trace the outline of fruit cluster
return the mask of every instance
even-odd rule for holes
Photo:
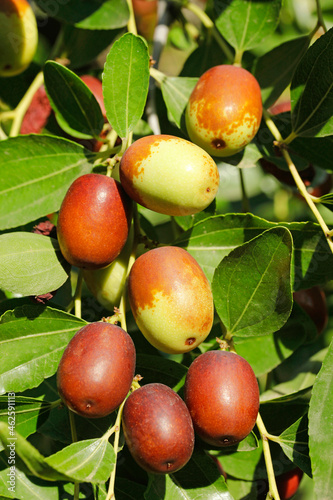
[[[120,296],[113,290],[126,288],[130,306],[136,324],[149,343],[163,353],[184,354],[197,348],[211,332],[214,318],[214,304],[210,284],[202,269],[189,252],[179,247],[165,245],[147,249],[128,266],[134,236],[131,224],[134,202],[158,213],[173,216],[192,215],[202,211],[213,202],[219,188],[219,174],[217,166],[210,154],[233,154],[243,148],[255,135],[261,119],[260,93],[252,75],[237,68],[221,66],[215,69],[228,82],[230,72],[255,87],[257,93],[255,106],[249,102],[235,103],[220,128],[230,121],[239,123],[239,129],[228,129],[224,136],[219,128],[208,142],[221,145],[216,150],[189,131],[196,128],[193,117],[200,80],[188,105],[188,129],[193,142],[170,135],[148,135],[137,140],[126,149],[119,162],[119,181],[109,176],[93,173],[79,176],[69,188],[60,207],[57,224],[57,235],[61,251],[68,262],[81,270],[89,288],[98,299],[107,303],[106,281],[111,283],[112,307]],[[259,388],[254,372],[247,361],[235,353],[221,350],[209,351],[198,356],[190,366],[185,382],[183,399],[168,386],[160,383],[147,383],[138,388],[133,383],[136,361],[135,348],[131,337],[119,326],[102,321],[89,324],[76,333],[65,350],[59,365],[57,379],[59,393],[64,403],[73,411],[85,417],[104,417],[123,405],[123,429],[126,442],[132,455],[142,468],[149,472],[165,474],[179,470],[189,461],[194,448],[195,433],[203,442],[219,447],[237,444],[253,430],[259,409]],[[236,111],[247,116],[243,122],[235,120]],[[206,85],[217,79],[208,75]],[[224,98],[228,100],[228,86],[225,82],[226,94]]]
[[[106,416],[115,411],[124,401],[122,418],[125,440],[133,457],[144,470],[154,473],[165,474],[177,471],[185,465],[191,457],[194,449],[195,433],[205,442],[213,446],[222,447],[237,444],[251,432],[255,424],[259,408],[259,391],[257,381],[251,366],[240,356],[232,352],[219,350],[206,352],[198,356],[190,366],[185,381],[184,401],[171,387],[161,383],[149,383],[131,391],[136,362],[136,353],[133,341],[128,333],[118,326],[102,321],[89,324],[81,328],[70,341],[63,354],[57,370],[57,387],[63,401],[71,411],[88,418],[98,418]]]

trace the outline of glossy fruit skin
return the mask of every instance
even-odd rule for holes
[[[150,43],[153,39],[155,28],[157,24],[158,18],[158,0],[132,0],[132,4],[136,23],[137,30],[139,35],[143,36]]]
[[[194,446],[194,432],[191,417],[184,402],[176,392],[166,385],[158,383],[152,383],[143,386],[132,393],[127,399],[124,406],[122,420],[126,443],[134,459],[145,471],[157,474],[166,474],[175,472],[183,467],[191,457]]]
[[[306,289],[299,290],[293,293],[293,298],[296,303],[307,313],[312,320],[316,326],[318,335],[320,335],[326,327],[328,322],[328,312],[326,300],[326,296],[323,290],[319,286],[316,286]]]
[[[85,269],[99,269],[107,266],[119,255],[127,240],[130,225],[131,211],[131,202],[119,183],[112,178],[99,174],[86,174],[76,179],[66,193],[59,212],[57,227],[57,232],[60,248],[66,260],[72,265]]]
[[[220,157],[231,156],[242,150],[255,137],[260,125],[262,114],[262,104],[260,87],[254,76],[243,68],[230,65],[218,65],[207,70],[199,79],[188,101],[185,114],[187,131],[191,141],[206,150],[210,155]]]
[[[33,11],[29,3],[25,0],[1,0],[0,5],[0,77],[9,77],[17,75],[23,72],[30,64],[36,51],[38,42],[38,32],[36,19]]]
[[[244,439],[251,431],[255,424],[259,409],[259,389],[255,375],[249,363],[242,357],[232,352],[222,351],[207,351],[196,358],[189,367],[184,386],[184,400],[189,409],[195,430],[202,440],[211,445],[219,447],[229,446],[237,443]]]
[[[82,416],[92,418],[98,418],[106,416],[118,408],[129,392],[133,379],[135,370],[136,356],[134,344],[129,334],[120,327],[103,322],[95,322],[82,327],[74,336],[66,347],[59,364],[57,374],[57,388],[63,402],[74,412]]]
[[[120,180],[125,190],[131,198],[143,206],[159,213],[175,216],[194,214],[203,210],[215,199],[219,184],[219,175],[217,167],[213,159],[202,149],[188,141],[174,136],[161,134],[143,137],[136,141],[125,151],[120,164]]]
[[[191,351],[201,343],[207,336],[212,328],[214,313],[213,298],[209,282],[196,260],[185,249],[170,246],[153,249],[142,255],[136,260],[130,272],[128,280],[128,296],[134,318],[139,328],[148,341],[156,348],[166,353],[183,353]]]

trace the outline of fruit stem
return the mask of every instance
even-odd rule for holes
[[[81,300],[82,286],[83,278],[81,270],[78,273],[76,288],[74,295],[74,307],[75,315],[79,318],[81,318],[82,311],[81,308]]]
[[[318,19],[317,25],[317,29],[320,27],[322,27],[326,33],[327,29],[324,20],[321,7],[320,0],[316,0],[317,17]]]
[[[153,67],[151,67],[150,70],[150,74],[154,79],[157,82],[161,85],[162,85],[163,81],[167,78],[165,74]]]
[[[15,110],[15,116],[12,123],[9,135],[9,137],[13,137],[19,135],[21,125],[25,114],[28,108],[35,93],[42,84],[43,84],[44,78],[43,72],[42,71],[38,73],[25,94],[18,105]]]
[[[129,14],[130,12],[129,19],[127,24],[127,28],[129,32],[135,35],[137,35],[137,30],[134,13],[132,2],[132,0],[127,0],[127,2],[129,9]]]
[[[296,185],[301,194],[304,198],[313,214],[317,220],[323,231],[325,235],[328,244],[333,254],[333,242],[331,234],[330,236],[330,231],[324,220],[311,197],[307,191],[303,181],[295,165],[294,164],[286,147],[286,140],[283,140],[280,132],[271,118],[268,112],[264,109],[263,114],[267,126],[280,147],[283,156],[287,164],[292,175]]]
[[[77,434],[75,422],[75,418],[74,413],[70,410],[69,410],[70,430],[71,428],[72,443],[77,442]],[[77,482],[75,482],[74,485],[74,495],[73,500],[78,500],[79,498],[79,492],[80,484]]]
[[[242,59],[244,51],[242,50],[236,50],[236,51],[233,64],[234,66],[241,67],[242,63]]]
[[[268,438],[269,440],[269,435],[267,432],[266,428],[259,412],[258,414],[256,423],[263,443],[263,450],[266,467],[269,485],[269,490],[268,497],[276,500],[280,500],[279,492],[278,492],[276,483],[274,470],[272,460]]]
[[[117,456],[118,452],[119,441],[120,435],[121,426],[121,422],[123,410],[124,405],[127,398],[125,398],[125,399],[119,407],[117,416],[114,428],[115,429],[114,438],[114,443],[113,445],[116,456]],[[115,464],[110,476],[109,487],[107,495],[106,500],[110,500],[115,497],[114,496],[114,489],[116,473],[116,461]]]
[[[213,22],[207,14],[197,5],[189,1],[188,1],[183,4],[183,7],[189,10],[196,15],[203,25],[208,31],[208,35],[211,33],[229,61],[234,61],[234,56],[232,52],[216,28]]]

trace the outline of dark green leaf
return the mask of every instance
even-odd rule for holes
[[[120,32],[120,29],[110,30],[99,30],[81,29],[69,24],[64,24],[62,28],[63,30],[65,53],[70,62],[69,67],[72,68],[81,68],[94,60],[103,50],[107,48]],[[85,50],[81,50],[83,46]]]
[[[128,136],[142,116],[147,97],[149,82],[149,55],[147,45],[143,39],[130,33],[127,33],[113,44],[109,53],[104,67],[103,80],[103,93],[107,116],[108,120],[119,136],[123,138]]]
[[[0,229],[4,229],[16,227],[58,210],[65,194],[72,182],[81,175],[91,172],[95,155],[86,150],[82,146],[61,138],[37,135],[15,137],[0,142]]]
[[[13,311],[9,311],[1,317],[0,330],[0,345],[2,356],[2,360],[0,368],[0,393],[11,392],[22,392],[29,388],[36,387],[46,378],[51,376],[56,372],[62,353],[70,340],[77,331],[87,323],[82,320],[69,314],[47,307],[34,305],[18,307]]]
[[[13,467],[13,465],[8,464],[8,458],[3,451],[0,455],[0,491],[1,499],[6,499],[8,498],[24,500],[59,500],[59,485],[54,483],[37,478],[33,476],[28,477],[15,465],[15,475],[11,475],[14,478],[13,485],[7,482],[10,478],[10,466]],[[16,457],[16,462],[18,461],[18,457]],[[8,490],[10,486],[12,489]]]
[[[269,228],[282,226],[290,230],[292,234],[294,247],[294,253],[292,273],[294,290],[310,287],[317,284],[322,284],[333,278],[333,257],[324,235],[319,225],[311,222],[283,223],[277,224],[249,214],[227,214],[214,216],[196,224],[177,240],[176,244],[187,249],[202,267],[208,279],[212,280],[215,269],[224,257],[237,247],[257,236]]]
[[[0,438],[6,450],[11,446],[15,449],[15,454],[17,454],[28,468],[31,474],[41,478],[53,481],[58,480],[68,480],[67,476],[60,473],[48,465],[43,457],[38,450],[19,434],[13,430],[4,422],[0,422]]]
[[[281,0],[266,0],[262,1],[252,0],[221,0],[216,3],[217,13],[216,26],[224,38],[239,52],[253,48],[259,45],[265,37],[274,32],[278,22],[281,5]]]
[[[208,498],[214,500],[234,500],[228,490],[223,477],[210,457],[201,450],[195,450],[189,462],[178,472],[166,476],[160,475],[151,475],[149,484],[145,496],[145,500],[181,500],[196,500],[199,498]]]
[[[277,332],[272,335],[262,337],[246,338],[241,338],[233,337],[237,352],[249,362],[257,377],[265,373],[269,372],[276,367],[285,359],[292,355],[297,348],[302,345],[308,336],[313,337],[317,333],[316,328],[312,321],[308,321],[306,313],[295,303],[292,312],[284,326]]]
[[[0,420],[9,424],[13,423],[16,431],[20,433],[21,436],[26,437],[37,431],[38,426],[38,419],[44,418],[45,419],[51,407],[51,403],[35,398],[21,396],[10,392],[9,395],[0,396]],[[0,444],[0,450],[4,449]]]
[[[185,377],[188,369],[183,365],[172,360],[158,356],[138,353],[136,363],[136,370],[143,378],[143,383],[158,382],[168,385],[172,388],[177,391],[177,388],[181,382]]]
[[[262,91],[263,105],[267,107],[271,106],[283,92],[290,83],[296,67],[299,61],[304,54],[310,42],[308,35],[290,40],[279,45],[273,49],[267,52],[257,60],[255,67],[254,74],[258,81]]]
[[[215,304],[217,312],[226,328],[232,335],[245,336],[258,336],[273,333],[282,327],[290,315],[292,304],[290,276],[290,267],[292,252],[292,242],[291,235],[288,229],[280,227],[267,230],[261,235],[233,250],[229,255],[225,257],[216,269],[212,283]]]
[[[47,61],[44,67],[44,80],[47,93],[51,103],[52,107],[56,113],[57,120],[62,129],[69,134],[75,137],[82,138],[89,138],[98,136],[102,130],[104,121],[101,109],[94,95],[83,81],[74,73],[64,66],[54,61]]]
[[[15,293],[23,295],[41,295],[58,289],[67,280],[70,267],[61,254],[57,240],[36,233],[18,232],[6,233],[0,236],[0,258],[2,262],[2,266],[0,272],[0,288]]]
[[[308,419],[307,415],[304,415],[282,433],[279,437],[277,441],[289,459],[299,467],[311,477],[311,464],[309,456],[308,439]]]
[[[292,122],[293,130],[293,134],[297,136],[318,137],[328,136],[333,134],[333,63],[332,55],[333,45],[333,27],[328,32],[320,37],[308,50],[298,65],[291,83]]]
[[[45,0],[36,0],[37,5],[49,16],[71,24],[75,24],[79,27],[85,29],[94,29],[109,30],[124,27],[127,23],[129,16],[129,10],[126,0],[105,0],[101,2],[100,0],[90,0],[89,2],[85,0],[73,0],[69,1],[57,0],[53,1]]]
[[[309,444],[312,467],[315,494],[318,499],[329,499],[333,490],[333,477],[332,473],[333,467],[333,421],[332,417],[333,411],[333,379],[332,375],[333,369],[333,341],[332,341],[317,377],[313,387],[312,396],[310,403],[309,416]]]

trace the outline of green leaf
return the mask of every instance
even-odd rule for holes
[[[214,216],[196,224],[176,241],[177,245],[187,249],[198,262],[204,271],[208,279],[212,280],[215,269],[224,257],[237,247],[257,236],[267,229],[275,227],[285,227],[292,233],[294,248],[294,254],[292,270],[294,291],[300,289],[322,284],[333,278],[333,256],[325,237],[319,225],[311,222],[279,223],[270,222],[250,214],[227,214]]]
[[[143,383],[159,382],[169,386],[176,391],[179,385],[181,385],[185,378],[188,369],[183,365],[177,362],[160,356],[138,353],[136,361],[136,371],[144,377]]]
[[[95,97],[86,84],[73,72],[59,63],[52,61],[47,61],[44,67],[44,80],[48,96],[53,109],[56,113],[56,117],[59,124],[63,130],[74,137],[83,138],[89,138],[98,136],[103,129],[104,119],[100,107]]]
[[[243,357],[249,362],[257,377],[274,369],[292,354],[309,337],[313,337],[317,333],[316,328],[312,321],[308,321],[306,313],[295,303],[289,319],[280,330],[272,335],[258,337],[238,338],[236,335],[233,339],[236,347],[237,353]]]
[[[167,475],[150,475],[150,479],[148,488],[145,494],[145,500],[181,500],[196,500],[200,498],[219,500],[234,500],[229,492],[223,477],[211,458],[202,450],[195,450],[189,462],[179,471],[173,474]]]
[[[267,52],[256,61],[254,75],[258,81],[262,91],[263,104],[266,108],[272,105],[282,93],[290,83],[296,67],[301,58],[304,54],[309,46],[310,40],[309,36],[302,36],[288,41],[281,44]]]
[[[168,110],[171,116],[178,128],[181,128],[183,115],[190,96],[198,80],[197,78],[183,77],[166,77],[162,79],[161,87],[162,95]]]
[[[67,57],[70,61],[69,68],[82,68],[90,63],[105,49],[110,45],[120,32],[120,29],[110,30],[99,30],[81,29],[69,24],[64,24],[62,27],[64,40],[63,41]],[[81,50],[83,46],[85,50]]]
[[[16,431],[20,433],[23,437],[27,437],[36,431],[38,427],[38,420],[45,419],[47,416],[52,405],[51,403],[40,399],[22,396],[12,393],[8,393],[10,395],[0,396],[0,420],[9,424],[13,423]],[[0,445],[0,450],[4,449]],[[14,415],[10,413],[14,411]]]
[[[58,472],[48,465],[38,450],[19,434],[11,429],[6,423],[0,421],[0,438],[7,452],[12,449],[15,450],[15,455],[17,454],[28,468],[31,474],[44,479],[52,481],[61,480],[68,480],[67,476]]]
[[[333,421],[332,417],[333,411],[333,380],[332,376],[333,368],[333,341],[332,341],[314,384],[310,403],[309,416],[309,445],[314,483],[314,491],[318,499],[329,499],[333,490],[333,477],[332,473],[333,467]]]
[[[142,116],[146,101],[149,83],[149,54],[146,42],[140,37],[130,33],[126,33],[112,45],[105,63],[103,77],[103,93],[107,117],[111,125],[120,137],[125,138],[132,131],[139,120]]]
[[[36,4],[49,16],[71,24],[75,24],[79,27],[85,29],[109,30],[126,26],[129,18],[129,10],[126,0],[105,0],[102,2],[99,0],[90,0],[89,2],[85,0],[57,1],[55,2],[47,0],[36,0]]]
[[[212,286],[216,310],[224,325],[231,334],[241,336],[258,336],[273,333],[283,326],[290,314],[292,306],[290,275],[290,267],[292,252],[292,238],[288,229],[280,227],[267,230],[261,235],[233,250],[229,255],[225,257],[215,271]]]
[[[37,478],[33,476],[28,477],[22,472],[18,466],[8,464],[8,458],[3,451],[0,455],[0,490],[1,500],[6,498],[25,500],[59,500],[59,485],[54,483]],[[9,475],[11,471],[9,467],[15,467],[13,478],[16,477],[11,486],[7,481],[11,478]]]
[[[11,232],[0,235],[0,258],[2,262],[0,273],[0,288],[4,290],[23,295],[41,295],[56,290],[67,280],[70,267],[62,255],[57,240],[40,234],[23,232]]]
[[[106,482],[110,475],[115,464],[116,456],[113,448],[106,438],[101,438],[76,442],[64,448],[60,451],[46,458],[44,461],[54,469],[77,481],[96,483]]]
[[[86,322],[67,313],[43,306],[20,306],[13,311],[9,311],[1,317],[0,328],[0,347],[2,355],[2,361],[0,367],[0,393],[11,392],[22,392],[29,388],[36,387],[46,378],[51,376],[56,372],[60,359],[65,348],[72,337]]]
[[[58,210],[67,190],[72,182],[81,175],[91,172],[95,155],[79,145],[67,140],[49,136],[31,135],[12,138],[0,142],[0,229],[4,229],[16,227]]]
[[[222,35],[237,51],[241,52],[258,46],[264,38],[274,32],[278,22],[281,5],[281,0],[268,0],[264,1],[250,0],[221,0],[215,3],[217,10],[216,27]]]
[[[277,441],[280,445],[287,457],[307,474],[311,477],[311,462],[309,457],[308,438],[308,416],[304,415],[282,433],[280,435]]]
[[[291,83],[292,124],[293,132],[296,136],[316,137],[323,137],[333,134],[333,63],[332,59],[333,41],[333,27],[328,32],[321,36],[308,50],[298,65]]]

